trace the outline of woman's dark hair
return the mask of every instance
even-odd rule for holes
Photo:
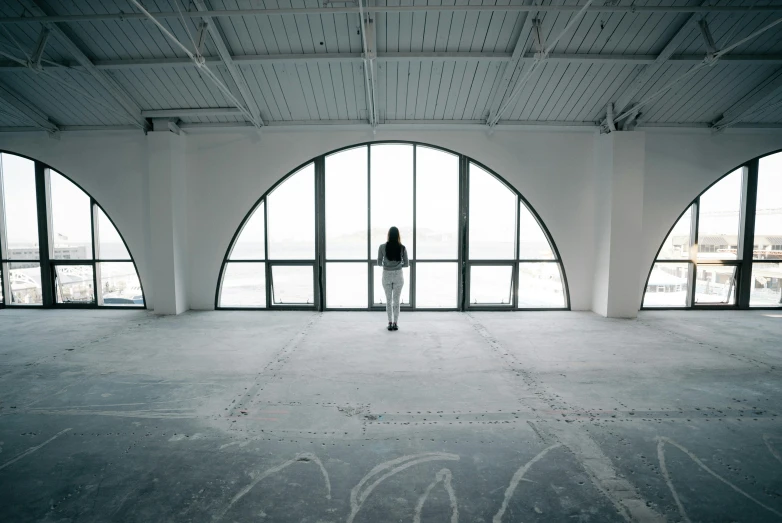
[[[388,232],[386,247],[386,258],[392,261],[401,261],[402,257],[402,252],[404,248],[403,244],[401,242],[401,237],[397,227],[391,227]]]

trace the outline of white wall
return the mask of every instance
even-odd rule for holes
[[[641,131],[631,132],[616,132],[597,136],[595,146],[595,234],[596,242],[593,301],[592,310],[604,316],[620,318],[633,318],[637,316],[640,296],[631,291],[635,285],[642,248],[643,193],[645,162],[645,133]]]
[[[372,140],[372,133],[343,131],[297,132],[265,132],[260,139],[256,133],[191,134],[188,138],[190,217],[191,286],[190,305],[196,309],[214,308],[216,285],[220,267],[231,239],[245,215],[260,196],[282,176],[313,157],[343,146]],[[490,135],[481,131],[398,131],[377,133],[377,140],[410,140],[433,144],[466,154],[497,172],[520,191],[540,215],[555,241],[563,259],[571,293],[571,304],[574,309],[589,309],[591,304],[592,244],[592,192],[591,173],[593,140],[589,132],[509,132]]]
[[[147,143],[145,135],[141,131],[100,133],[95,132],[61,133],[59,139],[50,138],[44,133],[0,133],[0,150],[18,153],[46,163],[75,181],[99,203],[114,222],[125,240],[138,268],[148,307],[152,308],[154,301],[154,289],[149,280],[149,212],[147,198]]]
[[[187,200],[187,240],[183,246],[187,254],[189,306],[195,309],[213,309],[219,269],[233,234],[252,205],[280,177],[315,156],[344,146],[373,140],[371,132],[323,129],[308,131],[279,131],[191,132],[184,141]],[[480,131],[397,130],[377,132],[376,140],[410,140],[442,146],[467,155],[495,170],[524,195],[546,224],[562,256],[570,288],[571,306],[577,310],[591,310],[596,256],[597,191],[594,132],[537,130],[499,131],[492,136]],[[123,235],[137,263],[149,306],[153,304],[154,289],[150,277],[150,214],[148,192],[148,139],[140,132],[115,132],[107,133],[63,133],[58,141],[40,133],[0,134],[0,149],[24,154],[47,163],[72,178],[102,204]],[[683,208],[709,184],[738,165],[758,155],[782,148],[782,132],[734,131],[715,136],[706,132],[647,131],[644,168],[642,257],[637,271],[640,291],[658,247]]]
[[[717,135],[683,131],[660,130],[647,131],[644,191],[643,240],[643,254],[640,262],[639,289],[643,289],[650,268],[660,246],[681,213],[704,189],[723,176],[754,157],[782,149],[782,132],[736,130]]]

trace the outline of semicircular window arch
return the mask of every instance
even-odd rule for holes
[[[725,175],[700,194],[685,210],[674,225],[661,246],[647,278],[642,308],[782,308],[782,151],[753,159]]]
[[[218,282],[215,306],[220,309],[317,309],[363,310],[384,308],[386,299],[381,284],[382,269],[376,266],[377,251],[391,226],[397,226],[411,262],[403,271],[405,282],[401,296],[402,308],[422,310],[569,309],[566,279],[558,251],[538,216],[521,195],[497,175],[463,155],[429,145],[404,142],[375,142],[352,146],[319,156],[288,174],[259,199],[235,233],[225,257]]]
[[[41,307],[145,307],[144,296],[135,263],[124,240],[112,220],[92,197],[66,176],[40,162],[13,153],[0,151],[0,293],[0,306]]]

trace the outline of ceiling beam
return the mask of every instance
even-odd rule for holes
[[[581,5],[420,5],[386,6],[364,6],[365,11],[372,13],[433,12],[577,12],[581,10]],[[733,13],[738,14],[782,12],[782,4],[776,5],[750,6],[713,5],[689,6],[661,5],[653,6],[607,5],[589,6],[585,12],[604,13],[645,14],[666,13]],[[320,7],[300,8],[212,10],[200,11],[172,11],[151,13],[157,18],[201,18],[205,16],[214,17],[311,15],[359,14],[359,7],[340,7]],[[51,15],[34,13],[34,16],[10,17],[0,18],[0,24],[55,23],[74,23],[81,22],[138,20],[145,18],[141,13],[130,12],[102,13],[72,15]]]
[[[379,53],[376,61],[381,63],[396,62],[439,61],[470,62],[514,62],[514,56],[509,53],[454,52],[409,52],[407,53]],[[232,55],[233,62],[240,65],[284,64],[343,63],[362,62],[361,53],[320,53],[314,54],[244,55]],[[654,63],[658,55],[586,54],[561,54],[549,54],[547,61],[551,62],[629,65],[649,65]],[[100,70],[113,70],[182,67],[192,67],[192,60],[185,58],[153,58],[146,59],[92,60],[93,65]],[[726,55],[720,58],[720,64],[745,65],[782,65],[782,54]],[[685,64],[696,64],[703,61],[703,55],[672,55],[667,61]],[[83,68],[78,62],[49,62],[50,66],[43,66],[46,70],[52,72],[64,67]],[[0,71],[19,71],[27,66],[10,61],[0,61]],[[205,57],[205,64],[210,65],[220,65],[224,62],[217,57]],[[527,53],[518,59],[520,63],[534,62],[534,54]]]
[[[242,116],[243,114],[240,109],[233,107],[225,108],[184,108],[174,109],[146,110],[142,111],[142,115],[147,118],[187,117],[223,116]]]
[[[226,44],[220,27],[217,21],[212,19],[209,15],[205,14],[208,10],[203,0],[193,0],[198,11],[202,16],[203,21],[207,24],[207,28],[217,49],[219,57],[228,70],[230,75],[238,89],[240,93],[242,100],[254,119],[254,123],[259,127],[264,125],[263,120],[260,114],[260,110],[255,100],[243,75],[235,63],[233,58]]]
[[[389,129],[485,130],[485,120],[387,120],[381,129]],[[594,122],[574,121],[500,121],[494,128],[507,131],[537,129],[545,128],[579,130],[587,132],[596,132],[598,128]],[[289,130],[327,128],[333,129],[346,128],[369,128],[367,120],[326,120],[324,121],[303,121],[269,122],[265,129],[284,131]],[[233,123],[179,123],[178,127],[184,131],[201,131],[213,132],[223,130],[251,130],[255,128],[250,122],[237,122]],[[705,133],[712,132],[712,124],[708,122],[694,122],[692,123],[644,123],[637,127],[647,129],[690,129]],[[59,127],[60,132],[90,132],[135,131],[137,127],[128,125],[102,126],[70,126],[64,125]],[[759,130],[770,130],[777,132],[782,128],[782,124],[752,123],[738,123],[730,127],[734,129]],[[33,126],[0,126],[0,133],[40,132],[41,128]]]
[[[53,34],[74,58],[104,88],[112,98],[139,127],[146,130],[148,126],[147,122],[141,117],[141,109],[129,95],[111,78],[106,74],[98,69],[75,42],[54,22],[45,22],[44,27],[50,30]],[[46,17],[47,13],[42,10],[34,0],[19,0],[22,5],[35,16]]]
[[[615,114],[621,114],[630,104],[634,98],[649,81],[654,77],[673,55],[676,50],[690,34],[697,19],[698,14],[691,14],[679,28],[672,38],[668,42],[652,63],[644,67],[627,88],[623,91],[615,102],[613,102]],[[699,61],[703,61],[703,56]]]
[[[56,133],[61,129],[54,123],[39,109],[33,104],[19,94],[7,87],[0,84],[0,98],[33,123],[38,130],[44,130],[50,133]]]
[[[510,59],[509,63],[506,64],[501,81],[494,86],[488,108],[487,121],[491,120],[498,110],[510,86],[510,83],[518,67],[522,64],[522,60],[527,54],[527,41],[532,28],[533,14],[527,13]],[[524,5],[531,5],[533,0],[524,0]]]
[[[713,129],[717,132],[722,131],[729,127],[737,124],[751,116],[757,116],[762,114],[763,110],[773,98],[777,97],[782,91],[782,68],[780,68],[764,80],[758,85],[754,89],[721,115],[721,117],[715,120],[712,125]]]

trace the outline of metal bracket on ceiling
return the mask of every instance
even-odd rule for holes
[[[704,60],[708,65],[712,65],[717,62],[718,58],[716,56],[718,50],[715,43],[707,22],[704,18],[697,23],[699,28],[707,50],[707,54]]]
[[[209,25],[207,21],[201,21],[198,26],[198,31],[196,43],[197,56],[202,56],[203,48],[206,40],[206,36],[208,32],[208,27]]]
[[[606,108],[606,122],[607,132],[613,132],[617,130],[614,120],[614,107],[613,103],[609,103]]]
[[[179,120],[176,118],[151,118],[152,126],[152,132],[172,132],[175,134],[180,135],[181,130],[178,124]]]
[[[27,64],[28,68],[38,71],[42,70],[41,60],[50,35],[50,28],[44,27],[39,35],[35,48]]]
[[[536,51],[535,56],[537,58],[545,58],[544,54],[546,45],[545,44],[545,38],[542,33],[542,21],[536,18],[532,22],[532,33],[535,47]]]

